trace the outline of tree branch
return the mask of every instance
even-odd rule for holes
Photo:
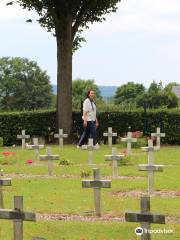
[[[83,16],[86,11],[86,5],[83,3],[77,15],[76,16],[75,20],[76,18],[76,20],[73,26],[72,27],[72,39],[74,39],[75,35],[77,32],[79,27],[82,22]]]

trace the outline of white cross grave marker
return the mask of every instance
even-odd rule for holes
[[[153,137],[156,137],[156,146],[160,148],[160,139],[161,137],[165,137],[165,133],[161,133],[160,130],[159,126],[157,129],[157,132],[155,133],[151,133],[152,138]]]
[[[25,146],[25,139],[29,139],[30,137],[30,135],[26,135],[25,132],[25,130],[22,130],[22,134],[21,135],[17,135],[17,139],[22,139],[22,148],[25,148],[26,144]]]
[[[54,138],[58,138],[59,140],[59,146],[63,147],[63,138],[67,138],[68,136],[68,134],[63,134],[63,129],[59,129],[59,133],[58,134],[54,134]]]
[[[33,138],[33,145],[26,145],[27,149],[34,149],[35,153],[36,160],[39,156],[39,149],[45,148],[44,147],[44,145],[39,145],[38,142],[38,138]]]
[[[148,152],[148,164],[140,164],[139,166],[139,170],[142,171],[148,171],[148,193],[151,194],[153,193],[154,189],[154,173],[155,171],[159,171],[162,172],[163,170],[163,165],[154,165],[154,152],[155,150],[159,150],[159,147],[153,147],[153,142],[150,138],[150,140],[148,140],[148,147],[142,147],[142,150]]]
[[[59,160],[59,155],[52,155],[51,149],[49,148],[50,147],[46,148],[46,155],[42,155],[38,156],[40,157],[40,160],[44,161],[48,161],[48,171],[49,175],[52,175],[52,168],[53,160]]]
[[[141,199],[141,211],[139,212],[126,212],[125,215],[125,221],[130,222],[140,222],[141,224],[142,231],[141,240],[151,240],[151,236],[149,231],[150,229],[150,225],[151,223],[156,224],[165,224],[165,217],[164,215],[156,214],[152,214],[150,211],[150,197],[148,196],[142,196]]]
[[[112,137],[118,136],[117,135],[117,133],[115,133],[112,131],[112,127],[108,127],[108,132],[104,133],[103,132],[103,136],[108,137],[108,144],[111,148],[112,144]]]
[[[94,168],[93,171],[93,175],[94,179],[92,180],[82,180],[82,187],[85,188],[93,188],[94,190],[94,198],[95,208],[96,216],[100,217],[101,215],[101,188],[110,188],[111,186],[111,181],[109,180],[100,180],[100,169],[96,168]]]
[[[100,147],[98,146],[94,146],[93,143],[93,139],[91,138],[89,138],[88,143],[88,145],[83,145],[80,147],[84,150],[88,150],[88,164],[93,164],[93,150],[96,150]]]
[[[3,191],[2,187],[5,186],[11,186],[11,178],[0,178],[0,208],[3,209],[4,207],[3,192]]]
[[[116,178],[118,177],[118,161],[123,160],[121,159],[125,156],[123,155],[119,155],[117,154],[117,150],[116,148],[112,148],[112,155],[105,155],[105,160],[108,161],[112,161],[113,173],[113,177]]]
[[[123,142],[127,142],[127,153],[128,155],[131,154],[131,146],[132,142],[137,142],[137,138],[132,138],[132,132],[128,132],[127,137],[125,138],[121,138],[122,143]]]
[[[0,209],[0,219],[13,220],[13,228],[14,236],[13,240],[23,240],[23,221],[35,221],[36,219],[36,217],[34,213],[28,212],[23,211],[23,197],[21,196],[14,196],[14,209]]]

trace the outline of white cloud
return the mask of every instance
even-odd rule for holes
[[[101,34],[106,34],[107,32],[110,34],[114,34],[119,32],[140,33],[150,34],[155,36],[160,35],[175,35],[180,34],[180,0],[158,0],[154,1],[150,0],[122,0],[119,6],[117,13],[110,14],[106,16],[107,21],[103,23],[97,23],[89,30]]]

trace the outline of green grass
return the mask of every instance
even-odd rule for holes
[[[12,183],[12,187],[6,188],[5,197],[6,208],[11,208],[12,204],[12,199],[14,195],[23,195],[24,197],[25,205],[28,210],[32,210],[36,212],[43,213],[43,212],[48,213],[59,213],[76,214],[85,215],[85,211],[94,210],[93,195],[92,189],[84,189],[81,187],[81,183],[79,179],[59,179],[34,178],[28,179],[18,179],[14,178]],[[122,179],[124,180],[114,180],[112,183],[112,188],[102,190],[102,196],[103,202],[102,206],[104,214],[109,214],[116,217],[123,216],[125,209],[136,211],[140,210],[139,209],[139,197],[119,197],[114,195],[115,192],[132,190],[133,189],[144,189],[139,187],[140,183],[144,184],[145,181],[139,180],[134,181],[131,183],[132,180]],[[173,198],[161,197],[157,196],[152,198],[151,207],[156,211],[160,212],[164,214],[173,216],[180,217],[180,211],[178,211],[178,197]]]
[[[6,151],[17,152],[14,156],[5,157],[0,154],[0,163],[7,163],[0,165],[0,168],[3,169],[5,174],[12,175],[12,186],[4,188],[4,194],[5,208],[12,208],[12,200],[14,195],[24,195],[24,206],[25,210],[40,213],[53,213],[72,214],[86,216],[88,212],[94,212],[93,193],[92,189],[83,189],[81,186],[81,173],[91,171],[91,176],[87,178],[92,178],[92,167],[87,165],[87,151],[78,149],[74,146],[69,145],[62,149],[57,146],[52,146],[52,153],[57,154],[71,162],[70,166],[60,165],[56,160],[53,165],[53,176],[49,178],[47,168],[47,163],[35,159],[33,150],[23,150],[19,147],[13,148],[1,148],[0,153]],[[102,178],[108,179],[112,179],[112,184],[111,189],[102,189],[102,211],[104,215],[115,217],[123,217],[126,210],[131,211],[140,211],[140,202],[138,197],[119,197],[116,193],[121,192],[135,190],[142,190],[145,194],[147,187],[147,173],[138,171],[138,164],[147,162],[147,154],[138,149],[133,150],[133,154],[128,160],[127,165],[119,166],[119,175],[128,178],[113,179],[112,178],[112,168],[109,162],[104,160],[104,155],[112,152],[107,146],[102,146],[101,149],[94,153],[94,167],[100,167]],[[34,236],[40,236],[44,237],[48,240],[73,239],[85,240],[98,239],[100,240],[141,239],[134,234],[135,227],[139,226],[138,223],[110,222],[79,222],[71,221],[67,222],[63,221],[38,221],[36,224],[32,223],[25,223],[24,233],[25,239],[29,240]],[[155,173],[155,186],[157,190],[176,191],[180,191],[180,176],[179,172],[180,160],[180,147],[164,147],[159,151],[155,153],[155,164],[165,164],[163,173]],[[159,213],[174,217],[180,217],[179,198],[174,196],[164,197],[156,196],[151,198],[151,209],[153,213]],[[152,239],[180,239],[179,232],[180,228],[177,223],[169,223],[165,225],[152,225],[153,228],[170,229],[174,230],[173,235],[154,234]],[[12,234],[11,223],[1,220],[0,233],[0,239],[8,240],[12,239],[11,234]],[[33,159],[33,165],[25,164],[28,159]],[[22,177],[15,174],[24,174],[28,176]],[[118,148],[118,152],[122,153],[122,149]],[[45,154],[45,150],[41,150],[41,154]],[[142,178],[129,178],[130,176]]]
[[[123,239],[132,240],[139,240],[140,238],[134,234],[134,229],[140,225],[135,223],[113,222],[79,222],[71,221],[67,222],[61,221],[40,221],[35,224],[33,223],[24,223],[24,240],[32,240],[32,236],[40,236],[45,238],[48,240],[56,240],[54,239],[61,240],[125,240]],[[153,240],[165,240],[163,239],[172,240],[178,240],[180,237],[180,226],[177,224],[155,225],[155,224],[150,228],[155,230],[160,229],[172,230],[174,234],[153,234],[152,237]],[[2,220],[0,230],[1,235],[1,239],[6,240],[11,240],[12,238],[11,231],[12,233],[12,224]],[[5,231],[1,231],[2,229],[6,229]],[[31,229],[31,231],[28,230]]]

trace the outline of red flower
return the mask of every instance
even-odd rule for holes
[[[14,152],[2,152],[2,156],[3,154],[6,158],[6,156],[16,155],[16,153]]]
[[[33,162],[33,160],[29,159],[26,161],[26,164],[32,164]]]
[[[142,132],[138,131],[134,131],[136,132],[132,132],[132,137],[135,138],[140,138],[142,136]]]

